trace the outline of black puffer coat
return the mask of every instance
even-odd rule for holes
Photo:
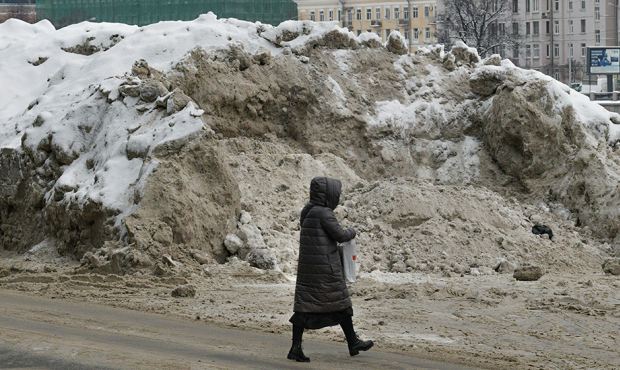
[[[300,246],[294,308],[294,312],[320,313],[341,311],[351,307],[351,302],[344,278],[343,269],[337,242],[345,242],[354,238],[356,234],[353,229],[343,230],[336,219],[333,210],[338,206],[341,190],[341,181],[324,177],[318,177],[311,180],[310,193],[310,201],[301,212],[301,219]]]

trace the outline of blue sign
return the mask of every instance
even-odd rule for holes
[[[588,73],[593,74],[620,74],[620,48],[616,47],[611,48],[601,47],[595,47],[593,48],[588,48]]]

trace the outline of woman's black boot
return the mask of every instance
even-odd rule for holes
[[[287,356],[287,359],[294,360],[298,362],[310,362],[310,359],[304,355],[301,344],[302,344],[302,340],[304,328],[301,326],[293,325],[293,329],[292,346]]]
[[[348,317],[340,323],[347,340],[350,355],[353,356],[358,355],[360,351],[366,351],[370,349],[374,344],[372,340],[364,341],[360,340],[355,332],[352,321],[351,317]]]
[[[287,359],[292,360],[294,360],[298,362],[310,362],[310,358],[304,355],[302,348],[301,343],[293,343],[293,344],[287,356]]]
[[[353,342],[353,343],[348,342],[348,345],[350,356],[354,356],[359,354],[359,351],[366,351],[373,347],[374,344],[372,340],[362,341],[357,336]]]

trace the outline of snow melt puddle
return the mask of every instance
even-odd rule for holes
[[[389,336],[395,339],[400,339],[410,341],[416,341],[431,342],[439,344],[451,344],[455,342],[455,340],[447,337],[434,334],[426,334],[404,333],[405,334],[394,333]]]
[[[424,274],[418,273],[399,273],[383,272],[376,270],[369,273],[360,273],[359,276],[360,279],[368,279],[373,280],[377,282],[388,284],[420,284],[434,282],[434,280],[429,276]]]

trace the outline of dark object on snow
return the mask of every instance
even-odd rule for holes
[[[191,285],[183,285],[176,287],[170,294],[174,297],[195,297],[196,293],[196,288]]]
[[[541,278],[544,274],[543,269],[537,266],[527,265],[525,266],[519,267],[515,269],[513,276],[516,280],[521,281],[535,281]]]
[[[536,224],[532,228],[532,232],[533,234],[538,235],[546,234],[548,235],[550,240],[554,239],[553,238],[553,234],[552,229],[548,227],[549,226]]]

